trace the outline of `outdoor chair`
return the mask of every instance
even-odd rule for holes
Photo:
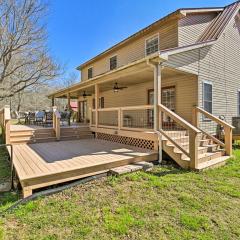
[[[28,122],[31,126],[31,124],[35,124],[35,112],[30,112],[28,116]]]
[[[45,118],[43,122],[44,127],[46,125],[52,125],[53,123],[53,112],[46,112],[45,114]]]
[[[43,124],[44,119],[45,115],[45,112],[43,111],[38,111],[37,113],[36,111],[35,119],[35,123],[38,125]]]

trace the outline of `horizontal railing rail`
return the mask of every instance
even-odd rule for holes
[[[153,130],[153,105],[142,105],[140,106],[119,107],[103,108],[97,110],[93,109],[91,111],[90,126],[96,126],[103,128],[109,128],[116,129],[140,131]]]

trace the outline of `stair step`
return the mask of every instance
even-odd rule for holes
[[[30,132],[23,132],[19,133],[15,132],[14,133],[10,132],[10,138],[13,138],[17,137],[15,138],[22,137],[28,137],[33,136],[33,133],[32,132],[28,133]]]
[[[226,161],[227,160],[231,157],[229,156],[222,156],[217,158],[201,163],[199,163],[197,168],[195,169],[200,171],[208,169],[213,168],[219,167],[225,165]]]
[[[217,151],[215,152],[208,152],[203,154],[199,154],[198,157],[198,162],[201,163],[212,160],[213,159],[219,158],[219,157],[223,156],[224,152],[223,154],[223,151]],[[190,158],[185,155],[182,155],[182,160],[186,160],[190,161]]]
[[[110,174],[118,176],[124,174],[133,172],[142,170],[145,171],[149,171],[153,168],[153,164],[149,162],[139,162],[137,163],[131,164],[114,168],[109,171]]]

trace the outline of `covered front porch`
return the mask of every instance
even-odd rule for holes
[[[150,64],[145,61],[130,66],[121,70],[117,70],[94,79],[90,79],[65,90],[56,93],[50,96],[55,104],[55,98],[68,98],[69,104],[72,99],[77,99],[78,105],[78,121],[86,123],[90,126],[92,131],[96,132],[100,132],[112,130],[118,131],[117,134],[122,134],[127,131],[134,132],[153,132],[154,128],[154,101],[155,97],[154,82],[155,77],[161,78],[161,92],[157,94],[157,98],[161,98],[161,103],[169,109],[176,113],[187,121],[192,123],[192,108],[197,105],[198,85],[197,76],[190,73],[167,67],[161,67],[161,71],[157,77],[154,69]],[[167,126],[171,126],[171,121],[167,116],[163,116],[163,125]]]

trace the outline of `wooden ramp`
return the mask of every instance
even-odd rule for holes
[[[100,173],[109,171],[112,168],[125,165],[131,163],[142,161],[152,161],[157,160],[158,156],[156,151],[149,150],[107,141],[95,139],[83,139],[79,140],[54,142],[30,144],[21,144],[13,146],[13,160],[16,171],[23,189],[23,193],[24,197],[31,195],[33,190],[35,189],[73,180]]]

